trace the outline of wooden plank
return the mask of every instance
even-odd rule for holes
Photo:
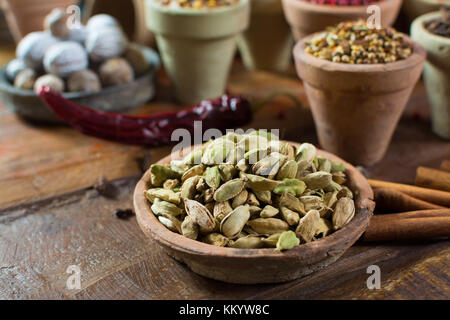
[[[0,105],[0,209],[19,203],[55,196],[90,186],[102,176],[112,180],[142,172],[139,163],[144,157],[152,157],[155,161],[170,153],[170,146],[149,149],[144,147],[123,145],[86,136],[70,128],[63,126],[39,126],[23,122]],[[299,98],[295,101],[285,96],[278,96],[270,99],[256,115],[254,121],[246,128],[284,128],[280,133],[284,136],[299,136],[304,130],[311,129],[313,122],[299,81],[294,79],[262,72],[246,73],[236,66],[237,71],[234,73],[229,90],[235,94],[244,94],[257,103],[264,101],[275,93],[283,92]],[[135,114],[148,114],[170,110],[178,110],[182,108],[170,102],[168,98],[170,90],[164,74],[160,74],[161,83],[158,100],[143,106],[137,110]]]
[[[404,245],[357,245],[351,248],[338,262],[316,274],[288,283],[269,285],[230,285],[198,276],[171,258],[154,242],[146,238],[140,230],[134,217],[127,220],[120,220],[113,214],[116,208],[128,208],[132,206],[132,192],[137,179],[127,179],[114,182],[119,191],[117,199],[105,199],[92,189],[84,190],[43,202],[26,205],[0,212],[0,298],[9,299],[30,298],[119,299],[264,299],[287,298],[291,299],[350,298],[444,298],[448,297],[450,261],[449,241]],[[366,269],[373,264],[379,265],[382,272],[382,289],[378,291],[368,290],[366,284],[368,276]],[[66,271],[69,265],[78,265],[81,269],[81,290],[69,290],[66,286],[68,275]]]

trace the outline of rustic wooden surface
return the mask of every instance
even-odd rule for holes
[[[448,299],[450,295],[450,240],[423,243],[356,245],[332,266],[305,278],[283,284],[246,286],[225,284],[200,277],[169,257],[140,231],[134,217],[124,221],[115,217],[114,210],[132,208],[132,191],[145,163],[154,162],[170,152],[170,147],[151,149],[108,142],[85,136],[67,127],[41,126],[22,122],[0,104],[0,298],[9,299],[27,298],[96,299],[120,298],[125,299],[318,299],[334,298],[339,299]],[[429,111],[422,83],[416,88],[386,156],[378,165],[363,169],[370,178],[413,184],[417,165],[438,168],[441,161],[450,158],[450,143],[437,137],[430,132]],[[300,109],[290,98],[277,97],[259,112],[250,127],[261,128],[281,128],[282,139],[317,142],[301,84],[295,77],[245,72],[237,64],[230,80],[229,90],[234,93],[245,93],[257,102],[281,91],[299,96],[304,105]],[[158,102],[143,107],[137,113],[146,113],[179,108],[169,101],[161,102],[167,94],[167,80],[161,75]],[[92,186],[102,175],[114,181],[118,195],[113,199],[102,197]],[[68,265],[80,265],[81,273],[81,290],[68,290],[66,286]],[[375,263],[381,268],[381,290],[368,290],[366,268]],[[0,63],[13,56],[10,45],[0,48]]]

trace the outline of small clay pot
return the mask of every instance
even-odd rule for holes
[[[65,8],[71,5],[76,5],[80,1],[74,0],[47,0],[43,1],[29,0],[2,0],[0,3],[4,12],[10,31],[17,44],[27,34],[34,31],[40,31],[43,29],[44,19],[46,15],[50,13],[56,7]]]
[[[360,18],[366,20],[370,16],[367,12],[368,5],[354,6],[321,5],[299,0],[282,0],[285,15],[287,20],[290,25],[295,38],[298,40],[312,33],[324,30],[326,27],[338,24],[340,22],[348,20],[355,20]],[[384,0],[373,4],[380,7],[380,17],[382,26],[389,26],[393,24],[397,17],[403,0]]]
[[[450,9],[450,3],[446,3],[446,0],[408,0],[403,2],[403,10],[409,19],[410,22],[419,16],[432,12],[437,11],[442,6],[448,6]]]
[[[432,128],[435,133],[443,138],[450,139],[450,39],[442,36],[436,35],[430,32],[424,27],[424,23],[435,19],[440,18],[440,12],[432,12],[419,17],[414,21],[411,27],[412,38],[423,46],[427,52],[427,60],[424,67],[424,81],[426,88],[428,99],[431,105],[432,117]]]
[[[273,249],[242,249],[218,247],[187,238],[171,231],[161,224],[150,208],[149,203],[144,194],[147,189],[151,174],[149,169],[136,186],[134,194],[134,206],[137,220],[141,229],[147,236],[155,241],[171,256],[187,265],[192,271],[206,277],[230,283],[247,284],[284,282],[302,277],[324,268],[337,260],[347,249],[353,245],[367,228],[375,206],[373,200],[373,192],[368,182],[358,170],[341,159],[331,154],[320,150],[318,156],[341,162],[345,165],[349,188],[355,193],[355,217],[341,229],[322,239],[309,243],[300,245],[290,250],[280,252]],[[178,152],[159,161],[158,164],[169,164],[171,160],[177,159]],[[290,142],[295,146],[299,144]]]
[[[384,156],[394,131],[413,89],[421,74],[426,55],[424,48],[410,39],[406,38],[413,46],[413,53],[407,59],[387,64],[355,65],[333,62],[317,58],[305,52],[306,43],[315,35],[311,35],[298,42],[294,49],[294,55],[298,75],[302,79],[311,108],[320,144],[325,150],[335,153],[353,164],[364,165],[371,165],[377,162]]]
[[[250,70],[264,70],[274,72],[283,72],[287,70],[291,62],[292,54],[293,38],[291,34],[290,28],[285,19],[280,0],[250,0],[251,7],[250,26],[239,38],[238,45],[245,67]]]
[[[203,100],[217,97],[224,93],[227,80],[236,48],[237,35],[247,28],[249,24],[249,14],[250,8],[248,0],[242,0],[237,4],[232,6],[209,9],[193,9],[165,7],[153,0],[148,0],[146,4],[148,28],[155,34],[158,48],[166,70],[173,83],[176,99],[181,103],[187,105],[193,105]]]

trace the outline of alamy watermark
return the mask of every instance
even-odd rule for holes
[[[67,278],[66,285],[66,286],[68,290],[80,290],[81,288],[81,270],[80,266],[76,265],[71,265],[66,269],[66,273],[71,275]]]
[[[381,289],[381,270],[379,266],[377,265],[371,265],[367,267],[367,274],[371,274],[368,278],[366,282],[367,288],[370,290],[377,290]]]

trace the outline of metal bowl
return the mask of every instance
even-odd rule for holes
[[[142,47],[151,66],[148,72],[128,83],[112,87],[105,88],[97,92],[85,93],[63,93],[63,97],[72,101],[92,108],[97,110],[109,112],[128,112],[153,98],[155,94],[155,80],[156,74],[160,67],[160,60],[158,54],[150,48]],[[62,123],[43,102],[34,91],[20,89],[13,86],[6,76],[6,65],[0,69],[0,98],[3,104],[19,116],[32,121],[51,123]]]

